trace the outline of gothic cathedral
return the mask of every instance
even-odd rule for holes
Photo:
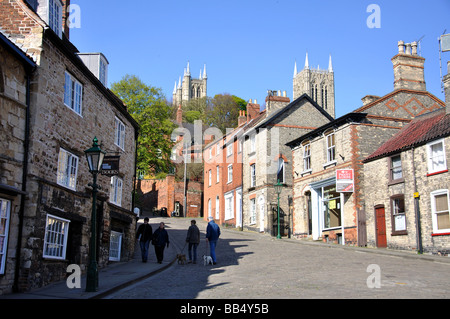
[[[173,93],[172,105],[181,105],[183,102],[187,102],[193,99],[205,97],[207,96],[207,82],[206,65],[204,66],[203,73],[200,69],[200,75],[198,79],[192,78],[190,72],[189,61],[184,71],[183,79],[179,78],[178,85],[176,81]]]
[[[294,67],[293,86],[293,101],[305,93],[309,95],[313,100],[334,118],[335,118],[335,105],[334,82],[334,72],[332,66],[331,55],[329,59],[329,65],[327,70],[310,68],[308,58],[308,53],[306,53],[305,64],[304,69],[297,73],[297,67],[296,62]]]

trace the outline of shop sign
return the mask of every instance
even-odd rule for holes
[[[102,166],[101,174],[103,175],[110,176],[118,175],[119,174],[119,170],[120,156],[105,156],[104,159]]]
[[[336,170],[336,191],[339,192],[353,192],[354,190],[354,173],[353,169],[340,169]]]

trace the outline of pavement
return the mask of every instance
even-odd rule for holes
[[[115,262],[110,264],[106,267],[99,270],[99,284],[98,291],[94,292],[85,292],[86,277],[81,275],[81,288],[68,288],[67,284],[65,280],[50,284],[45,287],[24,293],[19,293],[0,296],[0,300],[3,299],[101,299],[131,285],[150,277],[172,266],[176,261],[176,255],[182,251],[187,255],[187,249],[185,249],[185,237],[192,218],[174,218],[152,217],[150,223],[155,231],[158,226],[160,221],[164,221],[170,237],[170,246],[164,250],[164,259],[162,264],[157,263],[154,250],[151,246],[148,263],[143,263],[141,260],[139,245],[136,245],[134,258],[127,262]],[[349,250],[408,258],[436,261],[443,263],[450,263],[450,258],[427,255],[418,255],[418,253],[393,250],[346,246],[312,241],[283,238],[283,242],[302,245],[316,245]],[[197,224],[202,233],[206,228],[207,223],[200,218],[196,218]],[[270,236],[267,234],[259,234],[262,236]]]
[[[86,275],[81,275],[81,288],[68,288],[66,280],[55,282],[44,287],[23,293],[15,293],[0,296],[0,300],[3,299],[100,299],[110,294],[149,277],[158,273],[170,267],[176,260],[176,255],[182,250],[187,257],[187,249],[183,250],[185,237],[192,218],[183,218],[151,217],[149,222],[155,231],[161,221],[165,222],[169,234],[170,246],[164,250],[164,259],[161,264],[157,263],[153,247],[150,244],[149,251],[149,258],[146,264],[142,262],[140,248],[138,243],[136,244],[134,258],[127,262],[113,262],[106,267],[98,270],[99,283],[97,292],[86,292]],[[199,218],[195,218],[200,229],[206,228],[206,222]],[[169,228],[175,228],[184,230],[175,234]],[[142,223],[144,219],[140,219],[137,223]]]

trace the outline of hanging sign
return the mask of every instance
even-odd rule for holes
[[[102,165],[101,175],[111,176],[118,175],[119,173],[119,168],[120,156],[105,156]]]
[[[354,190],[354,173],[353,169],[340,169],[336,170],[336,191],[339,192],[353,192]]]

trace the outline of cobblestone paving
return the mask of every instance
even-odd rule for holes
[[[196,264],[179,265],[176,263],[167,270],[113,294],[108,298],[135,299],[231,299],[260,299],[355,298],[367,299],[380,298],[396,299],[407,298],[450,298],[450,265],[447,258],[424,260],[412,254],[381,254],[369,249],[351,249],[320,244],[301,243],[297,241],[285,239],[278,240],[267,235],[221,228],[222,234],[216,249],[218,263],[214,266],[204,266],[200,257],[206,253],[206,243],[204,239],[206,223],[198,219],[198,224],[202,234],[202,240],[198,252],[200,261]],[[188,219],[167,219],[166,223],[171,241],[181,251],[189,223]],[[373,287],[376,282],[376,274],[380,275],[379,288]],[[150,262],[155,262],[154,254],[151,250]],[[187,247],[183,250],[187,257]]]

